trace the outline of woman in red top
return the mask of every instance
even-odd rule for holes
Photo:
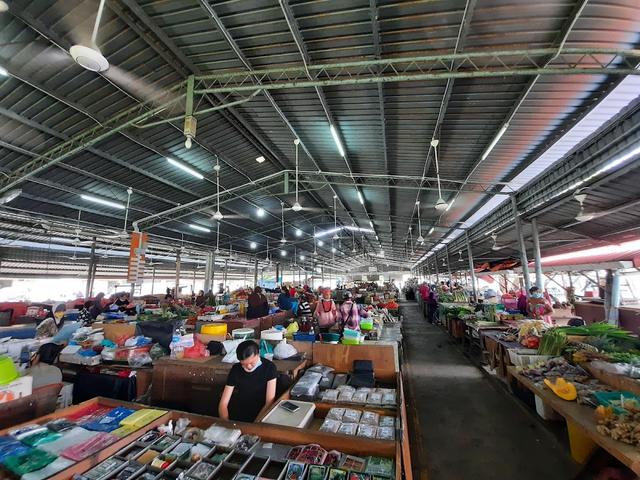
[[[331,293],[330,289],[324,289],[322,298],[318,302],[314,313],[314,317],[317,318],[319,327],[321,333],[328,333],[331,328],[337,323],[337,308],[335,303],[331,297]]]

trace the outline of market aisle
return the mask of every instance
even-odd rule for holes
[[[420,315],[415,302],[403,302],[402,306],[406,364],[408,380],[407,407],[414,410],[420,439],[411,434],[413,468],[426,469],[429,480],[455,479],[460,480],[509,479],[530,480],[565,480],[573,478],[577,468],[563,445],[533,417],[526,412],[506,391],[502,391],[462,354],[440,327],[427,324]]]

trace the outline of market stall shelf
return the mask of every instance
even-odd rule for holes
[[[549,406],[559,415],[565,419],[567,426],[572,456],[576,462],[583,464],[587,462],[591,455],[598,446],[604,449],[631,469],[635,474],[640,474],[640,450],[633,446],[614,440],[610,437],[601,434],[596,430],[597,425],[593,408],[572,402],[563,400],[547,389],[538,386],[528,378],[520,374],[515,367],[511,366],[508,370],[509,374],[518,382],[540,398],[545,404]]]
[[[177,409],[202,414],[217,415],[217,407],[230,370],[233,364],[222,362],[221,356],[190,359],[174,359],[166,357],[157,360],[154,366],[151,393],[151,404],[161,407]],[[308,361],[304,360],[273,360],[279,373],[285,375],[291,381],[295,380],[300,372],[306,365]]]

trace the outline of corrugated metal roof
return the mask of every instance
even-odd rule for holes
[[[294,129],[311,155],[301,152],[300,167],[304,170],[422,176],[435,176],[435,165],[428,153],[447,81],[385,83],[379,92],[376,85],[323,87],[327,111],[315,89],[288,89],[270,93],[274,103],[262,93],[239,107],[206,115],[198,121],[197,146],[185,150],[180,121],[147,129],[131,129],[106,139],[37,176],[48,183],[25,182],[25,195],[14,202],[17,208],[74,218],[78,208],[85,210],[87,221],[120,228],[122,213],[80,201],[79,192],[125,202],[127,185],[134,188],[130,221],[215,193],[215,154],[222,162],[220,180],[223,189],[237,187],[295,165]],[[97,41],[114,68],[105,76],[90,73],[75,65],[64,50],[90,35],[96,4],[90,0],[32,2],[16,15],[0,15],[0,64],[6,65],[13,75],[0,83],[0,137],[16,148],[0,147],[1,168],[6,172],[75,134],[183,79],[193,66],[204,72],[245,69],[244,59],[255,68],[301,65],[302,57],[281,5],[267,0],[207,2],[227,32],[221,32],[202,1],[122,1],[106,10]],[[481,155],[525,89],[530,78],[518,77],[455,80],[439,132],[441,175],[462,182],[471,174],[488,182],[511,181],[514,189],[547,168],[600,120],[621,108],[635,87],[629,86],[615,103],[592,111],[573,131],[575,135],[557,143],[528,169],[543,144],[585,111],[611,86],[612,78],[570,75],[541,78],[527,96],[506,133],[487,160],[477,167]],[[334,190],[339,195],[339,221],[366,227],[371,218],[387,255],[403,259],[409,225],[417,232],[415,209],[416,190],[359,186],[366,202],[363,207],[348,179],[332,189],[314,184],[302,185],[302,204],[327,210],[328,215],[318,218],[287,212],[287,228],[330,225]],[[575,1],[519,2],[512,0],[478,0],[458,50],[467,51],[551,47],[574,11]],[[311,64],[374,57],[376,53],[370,1],[303,0],[288,2]],[[377,3],[380,55],[392,57],[454,51],[467,2],[460,0],[449,2],[383,0]],[[221,207],[228,218],[220,225],[224,240],[247,250],[248,238],[276,243],[279,237],[279,201],[294,202],[281,181],[266,190],[250,192]],[[622,49],[636,46],[640,29],[640,9],[630,0],[590,1],[573,28],[564,47],[605,46]],[[438,226],[431,238],[437,239],[476,209],[478,202],[497,203],[478,194],[461,193],[452,210],[443,218],[433,207],[438,193],[429,189],[420,195],[423,226]],[[212,242],[216,237],[184,228],[191,222],[214,227],[209,212],[192,214],[154,229],[152,233]],[[332,118],[344,141],[348,163],[339,155],[330,134],[328,117]],[[200,181],[167,164],[167,154],[202,173],[206,178]],[[250,218],[257,205],[266,205],[269,213],[264,220]],[[267,162],[257,165],[255,157],[266,156]],[[309,236],[302,248],[313,249]],[[243,59],[228,43],[231,37]],[[369,249],[378,243],[368,238]],[[413,259],[426,251],[421,246]]]

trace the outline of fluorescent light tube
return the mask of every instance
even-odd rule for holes
[[[263,163],[265,161],[265,157],[264,156],[260,156],[256,158],[256,161],[259,163]]]
[[[0,77],[7,77],[8,75],[8,71],[4,68],[0,66]]]
[[[431,228],[428,233],[428,235],[430,235],[434,232],[435,228],[436,227],[431,227]]]
[[[179,162],[174,159],[167,157],[167,161],[171,164],[177,167],[195,177],[199,179],[203,179],[205,177],[204,176],[196,171],[185,165],[180,162]]]
[[[345,158],[345,152],[337,132],[336,128],[332,125],[331,124],[330,129],[331,133],[333,137],[335,143],[341,156]]]
[[[256,213],[258,217],[264,217],[265,214],[265,210],[262,208],[257,208]]]
[[[251,242],[250,244],[250,248],[252,249],[256,249],[257,247],[257,243],[255,242]]]
[[[364,205],[364,199],[362,194],[358,189],[357,192],[358,198],[361,204]]]
[[[193,224],[190,224],[190,228],[192,228],[192,229],[204,232],[209,233],[212,231],[209,229],[208,228]]]
[[[81,198],[84,200],[95,203],[115,208],[124,210],[125,206],[119,203],[103,199],[90,195],[81,194]]]
[[[373,228],[374,228],[373,222],[371,221],[369,221],[369,223],[372,229]]]
[[[483,162],[488,156],[493,149],[509,127],[509,123],[505,123],[501,128],[483,154],[481,158],[482,158]]]

